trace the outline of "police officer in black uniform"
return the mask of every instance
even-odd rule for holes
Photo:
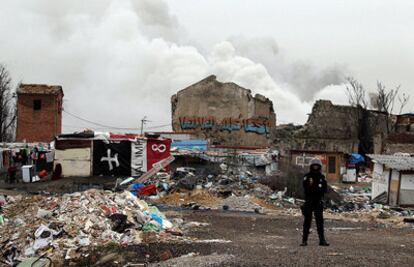
[[[305,194],[305,202],[302,207],[302,212],[304,216],[303,231],[303,237],[302,241],[301,246],[307,246],[307,242],[312,219],[312,214],[314,214],[316,222],[318,235],[319,236],[320,246],[330,246],[325,239],[324,232],[323,205],[322,199],[327,191],[327,183],[325,177],[321,172],[322,166],[322,162],[318,159],[312,159],[310,166],[310,172],[304,176],[303,185],[304,190]]]

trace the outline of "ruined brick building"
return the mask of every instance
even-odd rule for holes
[[[254,97],[251,93],[251,90],[246,89],[234,83],[224,83],[217,81],[216,76],[212,75],[180,91],[171,97],[172,111],[172,122],[173,130],[177,132],[182,131],[190,131],[200,138],[209,139],[211,144],[235,146],[265,146],[269,145],[270,139],[270,133],[274,130],[276,123],[276,116],[274,111],[272,102],[267,98],[257,93]]]
[[[19,142],[51,142],[53,138],[61,133],[62,127],[62,102],[64,94],[61,86],[55,85],[51,86],[42,84],[21,84],[17,91],[18,100],[17,101],[17,118],[16,141]]]
[[[325,151],[338,151],[346,153],[360,152],[361,153],[373,153],[381,150],[381,139],[387,135],[387,119],[391,125],[393,117],[387,117],[386,114],[372,110],[366,110],[357,107],[341,105],[334,105],[330,100],[317,100],[314,105],[307,121],[305,125],[295,127],[291,126],[289,131],[288,125],[281,126],[276,132],[276,138],[275,143],[286,149],[318,150]]]
[[[384,154],[405,153],[414,154],[414,113],[408,113],[406,114],[398,115],[396,119],[395,132],[391,133],[385,141],[384,148]]]
[[[340,105],[334,105],[330,100],[317,100],[314,105],[311,113],[306,124],[302,126],[284,125],[278,126],[275,133],[274,145],[280,150],[282,155],[289,157],[289,161],[297,165],[305,167],[313,157],[319,157],[324,164],[324,170],[329,180],[335,180],[339,179],[341,175],[341,168],[345,166],[346,157],[352,153],[360,153],[364,154],[373,153],[381,153],[383,146],[383,142],[387,137],[388,127],[392,122],[393,117],[380,112],[356,107]]]

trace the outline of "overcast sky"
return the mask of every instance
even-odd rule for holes
[[[232,81],[268,97],[273,101],[277,114],[278,123],[304,123],[316,98],[326,98],[340,104],[347,103],[344,91],[344,77],[353,76],[370,89],[374,89],[378,79],[391,88],[401,84],[401,90],[413,96],[404,112],[414,111],[414,34],[414,1],[389,0],[303,1],[181,0],[80,0],[64,1],[42,0],[4,0],[0,12],[0,62],[6,64],[15,82],[61,84],[65,93],[63,126],[66,132],[91,127],[98,130],[129,131],[139,127],[141,118],[146,115],[150,121],[148,127],[170,124],[170,96],[177,91],[211,74],[216,74],[220,81]],[[104,125],[98,126],[78,119],[68,113]],[[162,126],[153,130],[168,130],[170,126]],[[107,129],[108,126],[132,129]]]

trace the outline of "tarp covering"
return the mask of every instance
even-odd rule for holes
[[[353,164],[357,164],[365,162],[365,161],[364,157],[360,154],[356,153],[352,153],[350,160],[350,163]]]
[[[171,150],[174,151],[196,151],[198,152],[207,151],[208,141],[206,140],[174,140],[171,145]]]

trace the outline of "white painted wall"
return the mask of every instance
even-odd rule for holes
[[[77,149],[57,150],[55,152],[55,167],[59,162],[62,166],[62,174],[64,177],[77,176],[91,176],[91,148],[75,148]]]
[[[402,174],[401,179],[401,184],[400,189],[401,187],[400,194],[400,205],[414,205],[414,174]]]
[[[389,180],[388,182],[389,175],[389,171],[384,169],[383,165],[375,162],[374,167],[373,174],[372,189],[372,193],[371,195],[372,199],[378,196],[384,192],[388,192],[388,186]]]

